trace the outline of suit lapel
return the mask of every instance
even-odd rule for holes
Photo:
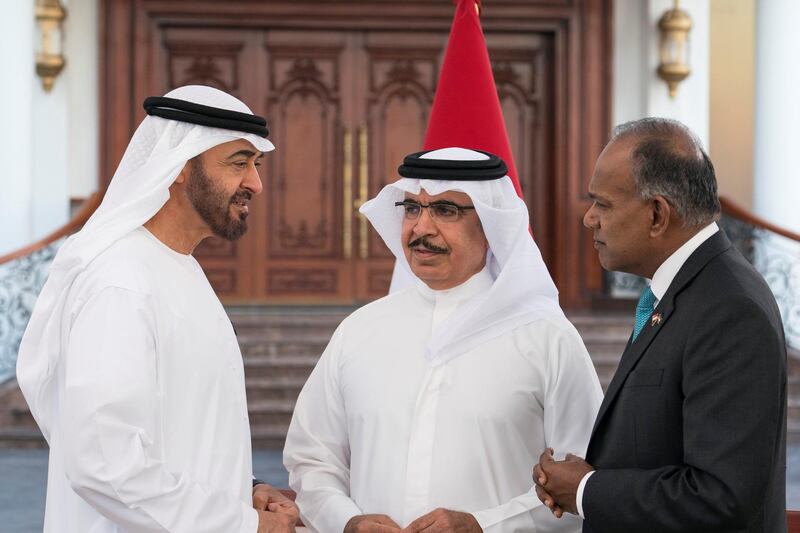
[[[676,275],[664,296],[659,302],[647,323],[633,342],[629,342],[621,357],[619,365],[609,385],[595,421],[592,433],[592,440],[603,419],[619,392],[627,377],[674,312],[674,301],[676,296],[690,283],[709,261],[729,248],[731,243],[721,229],[700,245],[687,260]]]

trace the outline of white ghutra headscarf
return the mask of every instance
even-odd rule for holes
[[[368,219],[397,259],[391,291],[412,290],[412,286],[425,283],[413,274],[405,255],[401,235],[403,212],[393,204],[403,200],[406,193],[417,194],[423,189],[430,195],[438,195],[448,191],[459,191],[467,194],[474,205],[489,245],[486,264],[494,280],[491,289],[455,311],[433,331],[425,353],[432,365],[448,361],[484,342],[525,324],[547,317],[565,318],[558,302],[558,291],[549,274],[539,250],[529,232],[529,217],[526,205],[517,195],[510,178],[505,176],[499,179],[472,181],[403,178],[383,188],[375,198],[365,203],[360,210]],[[460,161],[477,161],[490,159],[483,153],[462,148],[444,148],[421,155],[421,159]]]
[[[188,160],[215,146],[239,139],[247,140],[260,152],[274,150],[273,144],[265,138],[254,134],[166,119],[158,116],[147,116],[136,130],[115,173],[101,204],[82,229],[63,244],[51,266],[49,276],[38,298],[20,346],[17,364],[17,380],[35,418],[48,442],[58,393],[53,380],[60,358],[68,345],[69,335],[69,319],[65,305],[70,288],[77,275],[95,258],[115,242],[153,217],[169,199],[169,188]],[[169,92],[166,97],[220,109],[253,115],[252,111],[241,101],[222,91],[207,86],[184,86]]]

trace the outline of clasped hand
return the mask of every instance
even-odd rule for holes
[[[481,533],[482,529],[472,514],[439,508],[413,521],[406,528],[402,528],[386,515],[362,515],[353,517],[346,525],[344,533],[388,533],[392,532],[419,533]]]
[[[253,506],[259,514],[259,522],[258,533],[294,533],[299,514],[299,510],[294,502],[276,489],[266,484],[258,484],[253,489]]]
[[[538,463],[533,470],[533,480],[536,486],[537,495],[544,505],[548,507],[555,516],[560,518],[564,512],[578,514],[576,500],[578,486],[585,475],[593,469],[591,465],[581,458],[572,454],[567,454],[564,461],[555,461],[552,448],[548,448],[541,455]]]

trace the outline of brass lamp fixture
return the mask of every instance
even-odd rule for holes
[[[675,0],[674,7],[663,14],[659,21],[658,25],[660,32],[660,61],[657,72],[660,78],[667,82],[670,97],[674,98],[677,93],[677,85],[691,73],[689,65],[689,35],[692,25],[692,21],[687,12],[679,8],[679,0]]]
[[[62,23],[66,17],[66,12],[59,0],[36,0],[35,9],[35,15],[41,34],[41,49],[36,55],[36,74],[41,78],[43,87],[46,92],[50,92],[56,78],[65,66],[65,61],[62,51]]]

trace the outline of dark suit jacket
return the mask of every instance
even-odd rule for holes
[[[599,411],[587,452],[587,460],[596,470],[583,489],[584,533],[733,532],[785,533],[786,350],[781,319],[773,295],[763,279],[720,231],[703,243],[684,264],[656,308],[660,321],[650,319],[635,341],[627,346]]]

